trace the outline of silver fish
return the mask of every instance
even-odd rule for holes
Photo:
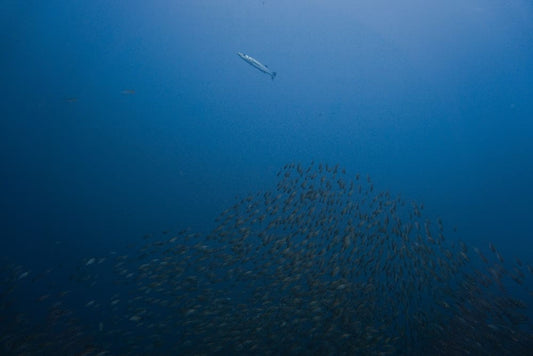
[[[272,71],[265,65],[261,63],[257,60],[252,57],[241,52],[237,52],[238,56],[248,63],[264,73],[265,73],[271,76],[272,80],[274,79],[277,73]]]

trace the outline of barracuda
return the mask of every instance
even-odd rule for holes
[[[238,56],[248,63],[264,73],[270,75],[272,80],[274,79],[277,73],[272,71],[267,67],[269,66],[264,65],[257,60],[252,57],[241,52],[237,52]]]

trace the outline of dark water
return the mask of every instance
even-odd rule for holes
[[[531,205],[533,201],[533,7],[527,1],[417,2],[394,4],[378,1],[295,2],[261,1],[139,2],[5,1],[0,4],[0,115],[1,203],[0,307],[1,354],[433,354],[527,354],[532,348],[532,262]],[[275,80],[239,59],[237,52],[247,53],[277,73]]]

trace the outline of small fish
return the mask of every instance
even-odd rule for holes
[[[131,95],[135,94],[135,90],[131,89],[124,89],[126,90],[122,90],[121,93],[123,95]]]
[[[86,305],[86,307],[89,307],[95,304],[95,302],[96,301],[93,300],[89,301]]]
[[[137,315],[134,315],[130,317],[129,320],[132,321],[136,322],[141,320],[141,317]]]

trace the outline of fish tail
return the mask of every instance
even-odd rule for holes
[[[276,76],[278,74],[276,72],[272,72],[271,77],[273,81]]]

